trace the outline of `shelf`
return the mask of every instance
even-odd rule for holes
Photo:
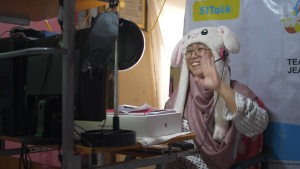
[[[44,48],[40,47],[38,48],[29,48],[21,50],[12,51],[12,52],[1,53],[0,55],[0,59],[11,58],[21,56],[27,55],[44,54],[67,54],[67,50],[66,49],[52,48]]]
[[[142,146],[138,141],[136,144],[132,146],[120,147],[98,147],[95,149],[95,153],[108,152],[115,152],[120,151],[133,149],[142,148]],[[185,135],[176,137],[169,140],[159,144],[164,144],[168,143],[177,142],[194,139],[196,139],[196,135],[192,133]],[[80,144],[74,144],[75,148],[74,149],[75,152],[85,153],[88,154],[92,154],[93,152],[91,147],[87,147],[83,146],[79,143]],[[14,137],[4,136],[0,136],[0,140],[4,140],[9,141],[20,143],[19,139],[21,138],[19,137]],[[51,148],[58,148],[58,145],[35,145],[37,146]]]
[[[45,20],[51,18],[53,18],[57,16],[57,12],[59,1],[60,0],[6,0],[2,2],[1,1],[0,10],[0,16],[5,16],[26,19],[30,21],[38,21]],[[96,1],[98,0],[74,0],[75,4],[75,12],[76,12],[96,7],[102,6],[107,4],[108,0]],[[2,21],[0,20],[0,22],[4,22]]]

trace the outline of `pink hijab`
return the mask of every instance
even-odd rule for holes
[[[197,85],[193,78],[193,76],[190,72],[190,83],[187,95],[184,111],[184,118],[187,119],[190,131],[193,131],[197,137],[194,141],[197,147],[201,145],[205,137],[206,130],[206,126],[209,119],[207,131],[206,138],[203,144],[199,149],[203,159],[210,169],[229,169],[234,162],[233,155],[232,155],[234,139],[236,131],[235,125],[233,121],[230,122],[229,130],[220,144],[213,139],[213,135],[215,123],[213,108],[214,98],[214,93],[212,90],[208,90],[204,89],[201,85]],[[238,92],[244,96],[253,100],[257,100],[257,96],[246,86],[235,81],[231,80],[230,83],[231,88]],[[171,104],[167,104],[165,108],[173,108],[175,104],[177,96],[178,86],[171,96]],[[209,117],[211,115],[210,120]]]

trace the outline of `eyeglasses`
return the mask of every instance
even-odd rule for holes
[[[183,49],[181,54],[183,57],[183,58],[187,60],[192,56],[193,52],[195,52],[195,56],[196,55],[200,57],[201,57],[205,54],[206,50],[212,50],[210,49],[206,49],[201,45],[197,45],[194,49],[193,51],[191,47],[188,47]]]

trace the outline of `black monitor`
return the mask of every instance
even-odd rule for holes
[[[37,131],[35,136],[45,138],[57,137],[57,138],[61,137],[62,105],[62,60],[63,56],[59,54],[49,54],[45,55],[37,55],[29,56],[27,62],[26,80],[25,101],[25,107],[28,112],[32,112],[37,114]],[[106,95],[108,68],[104,67],[98,74],[91,79],[90,76],[90,72],[81,72],[82,50],[82,46],[85,39],[85,35],[88,30],[82,30],[77,32],[76,41],[76,46],[74,60],[74,104],[74,112],[75,120],[96,121],[103,121],[106,117]],[[29,47],[51,47],[59,45],[61,35],[54,36],[40,39],[31,42]]]
[[[16,116],[20,117],[18,121],[14,120],[14,123],[18,125],[17,129],[19,130],[21,125],[23,135],[31,134],[38,138],[61,138],[62,124],[62,55],[56,54],[51,54],[47,55],[34,55],[16,58],[22,58],[22,71],[16,65],[14,69],[22,72],[15,77],[22,79],[22,83],[18,84],[18,91],[14,91],[14,94],[21,96],[21,99],[14,101],[13,105],[18,104],[20,109],[12,117]],[[90,77],[90,72],[81,72],[82,51],[90,29],[83,29],[75,33],[74,80],[75,85],[74,94],[74,106],[75,120],[87,121],[95,121],[100,122],[106,119],[106,97],[108,74],[108,66],[113,70],[114,56],[114,50],[111,54],[107,66],[102,69],[97,76]],[[119,69],[126,70],[132,67],[138,63],[143,55],[145,42],[143,34],[139,27],[129,20],[120,18],[120,24],[118,40],[118,44],[119,50],[118,54],[119,62]],[[62,34],[44,38],[36,40],[29,41],[27,47],[55,47],[59,48],[62,44]],[[39,144],[44,142],[28,142],[29,137],[24,137],[28,144]],[[57,139],[53,142],[50,141],[44,144],[57,144]]]

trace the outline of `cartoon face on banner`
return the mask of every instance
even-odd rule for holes
[[[289,33],[293,34],[299,32],[300,30],[300,0],[298,0],[298,1],[295,5],[292,10],[292,14],[294,15],[293,19],[297,21],[296,22],[294,25],[290,22],[294,20],[288,16],[287,15],[287,19],[283,19],[279,22],[284,22],[285,30]]]

